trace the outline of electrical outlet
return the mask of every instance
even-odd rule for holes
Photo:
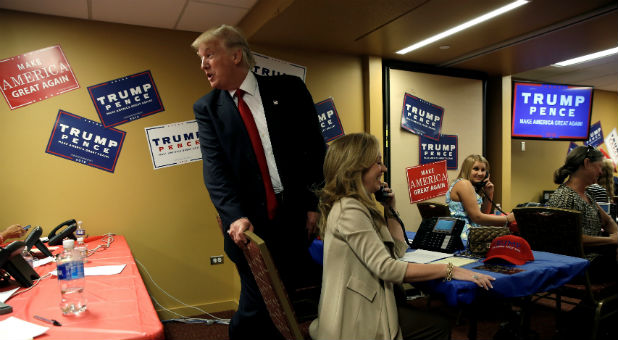
[[[223,255],[218,255],[220,256],[212,256],[210,257],[210,261],[211,265],[222,264],[224,262]]]

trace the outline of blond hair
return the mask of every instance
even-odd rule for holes
[[[470,181],[470,176],[475,162],[480,162],[485,164],[486,168],[486,172],[490,172],[490,166],[486,158],[481,155],[473,154],[466,157],[462,163],[460,171],[457,178],[459,179],[462,178]]]
[[[345,197],[354,198],[366,206],[374,220],[382,218],[381,213],[376,203],[364,187],[362,177],[376,162],[379,155],[379,144],[375,136],[365,133],[354,133],[342,137],[334,141],[328,148],[323,166],[325,185],[318,193],[320,199],[319,208],[321,214],[319,226],[322,237],[326,229],[326,220],[334,204],[339,200]]]
[[[228,50],[239,48],[242,50],[243,57],[243,61],[247,69],[251,69],[255,65],[255,61],[250,49],[247,41],[244,36],[238,28],[224,24],[220,26],[209,29],[196,38],[191,45],[194,49],[198,50],[201,45],[210,42],[218,40],[222,42],[224,47]]]

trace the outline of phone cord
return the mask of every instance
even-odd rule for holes
[[[400,225],[403,231],[405,241],[408,245],[408,246],[412,247],[412,242],[408,239],[407,235],[406,230],[402,221],[399,216],[393,208],[389,206],[389,209],[392,215],[397,221]]]
[[[481,188],[482,193],[483,191],[483,196],[488,199],[491,204],[493,209],[494,207],[503,214],[508,215],[508,213],[504,212],[500,207],[496,205],[486,193],[483,186],[483,188]]]

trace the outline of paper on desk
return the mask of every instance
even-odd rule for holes
[[[47,258],[37,259],[39,260],[34,260],[33,265],[34,268],[41,266],[54,261],[54,258],[52,257],[45,257]]]
[[[478,259],[475,259],[463,257],[450,257],[448,258],[443,259],[433,262],[434,263],[442,263],[446,264],[450,262],[451,263],[455,266],[459,267],[472,263],[479,261]]]
[[[44,334],[49,328],[25,321],[15,317],[10,317],[5,320],[0,322],[0,340],[12,340],[31,339],[37,336]]]
[[[0,292],[0,302],[4,303],[11,297],[13,293],[19,289],[19,287],[9,290]]]
[[[453,254],[431,251],[421,249],[417,249],[410,252],[408,252],[400,259],[407,262],[422,263],[428,263],[445,258],[453,257]]]
[[[88,267],[84,268],[84,272],[85,276],[109,275],[120,274],[124,268],[125,268],[126,264],[122,264],[120,265],[112,265],[102,266]],[[56,269],[51,272],[52,275],[57,276]]]

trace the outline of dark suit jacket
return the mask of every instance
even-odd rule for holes
[[[227,91],[215,89],[198,100],[193,106],[199,129],[199,137],[203,159],[203,170],[204,180],[212,201],[222,220],[225,242],[225,251],[231,259],[242,254],[228,236],[227,231],[231,223],[241,217],[248,217],[258,234],[268,221],[264,186],[256,158],[246,129],[236,105]],[[274,155],[284,189],[285,199],[297,213],[306,215],[306,211],[317,211],[317,199],[313,190],[322,184],[325,147],[312,97],[299,77],[285,75],[266,77],[256,75],[267,123]]]

